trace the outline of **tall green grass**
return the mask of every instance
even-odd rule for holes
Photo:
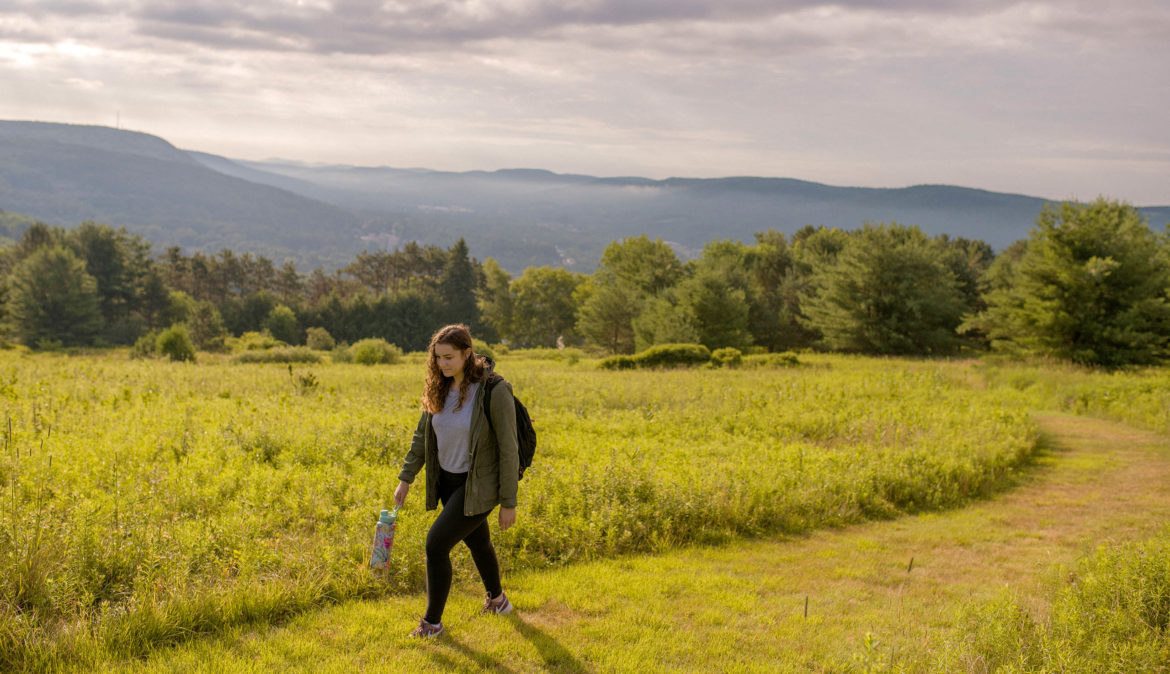
[[[199,364],[131,361],[124,352],[81,356],[0,354],[0,503],[0,668],[41,669],[145,653],[153,648],[250,621],[269,622],[319,604],[423,588],[423,542],[434,513],[424,513],[420,488],[402,513],[390,573],[379,578],[365,568],[376,514],[391,498],[417,416],[423,366],[414,357],[396,366],[238,364],[202,353]],[[1029,457],[1036,433],[1011,391],[969,389],[936,365],[848,358],[813,358],[814,366],[785,369],[604,372],[589,361],[524,360],[502,355],[497,366],[529,406],[540,435],[540,450],[520,486],[519,525],[495,538],[505,568],[528,568],[752,535],[793,532],[958,503],[992,489]],[[456,556],[459,573],[473,573],[468,556]]]
[[[945,644],[933,665],[939,671],[998,672],[1170,672],[1170,530],[1149,540],[1102,547],[1059,576],[1051,592],[1052,604],[1048,616],[1036,618],[1008,593],[995,603],[971,608],[957,636]]]
[[[992,387],[1015,392],[1021,396],[1022,403],[1033,407],[1053,409],[1114,419],[1159,432],[1170,432],[1170,368],[1144,368],[1126,371],[1105,371],[1054,362],[1034,364],[990,363],[976,368]]]

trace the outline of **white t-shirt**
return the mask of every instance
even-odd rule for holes
[[[453,385],[447,396],[443,411],[432,415],[432,425],[436,436],[439,464],[443,470],[453,473],[463,473],[469,471],[470,457],[470,427],[477,386],[469,387],[462,408],[456,411],[459,395],[459,388]]]

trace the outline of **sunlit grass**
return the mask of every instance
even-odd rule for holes
[[[305,609],[350,599],[419,591],[424,581],[422,541],[431,520],[416,493],[402,514],[391,573],[379,580],[365,569],[375,516],[389,502],[418,414],[421,367],[416,357],[396,366],[236,364],[204,354],[197,365],[128,360],[124,351],[82,356],[0,355],[0,400],[5,446],[0,461],[0,578],[0,664],[35,667],[111,654],[130,656],[237,625],[276,622]],[[1035,429],[1011,392],[971,390],[937,364],[836,357],[810,357],[807,367],[764,370],[599,371],[591,361],[511,360],[504,354],[498,366],[533,412],[541,440],[535,464],[520,485],[520,525],[495,539],[508,571],[776,533],[789,533],[956,504],[988,492],[1013,474],[1034,449]]]

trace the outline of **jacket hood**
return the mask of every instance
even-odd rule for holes
[[[475,354],[482,359],[485,367],[484,374],[485,379],[494,372],[495,362],[491,356],[480,354]]]

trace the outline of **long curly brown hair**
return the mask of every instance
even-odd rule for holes
[[[471,334],[466,325],[454,324],[443,327],[433,334],[427,350],[427,368],[422,403],[423,408],[428,412],[434,414],[442,411],[454,377],[444,377],[438,365],[438,359],[434,349],[440,344],[445,344],[468,354],[463,367],[463,375],[456,410],[462,409],[467,393],[471,385],[483,379],[486,369],[484,358],[474,352]]]

